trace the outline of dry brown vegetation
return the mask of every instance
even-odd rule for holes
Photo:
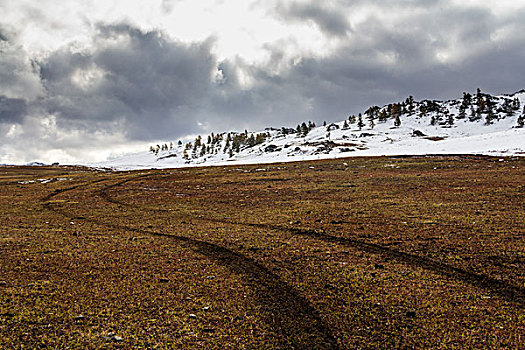
[[[73,167],[2,167],[0,174],[0,348],[106,348],[305,349],[402,348],[521,348],[525,344],[525,158],[454,157],[362,158],[266,165],[116,172],[105,172]]]

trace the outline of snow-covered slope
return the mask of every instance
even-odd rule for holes
[[[402,102],[379,107],[372,107],[360,116],[324,126],[313,127],[306,122],[299,130],[286,128],[277,129],[271,128],[259,132],[225,133],[207,135],[190,143],[158,146],[153,146],[150,151],[122,156],[93,166],[120,169],[165,168],[210,165],[266,163],[357,156],[397,155],[452,154],[525,155],[525,127],[519,127],[525,114],[525,89],[512,95],[493,96],[479,92],[472,97],[468,94],[457,100],[445,101],[414,101],[410,98]]]

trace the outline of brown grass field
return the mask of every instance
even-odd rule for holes
[[[525,348],[525,159],[472,156],[357,158],[264,165],[116,172],[107,172],[77,167],[0,167],[0,349],[110,349],[114,348],[179,349],[520,349]]]

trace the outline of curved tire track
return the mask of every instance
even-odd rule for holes
[[[220,219],[201,217],[195,219],[212,222],[253,227],[273,230],[290,233],[295,235],[304,236],[361,250],[368,253],[379,254],[396,260],[408,265],[425,269],[439,274],[474,286],[488,291],[492,294],[497,296],[509,302],[517,304],[523,307],[525,304],[525,288],[508,283],[497,279],[433,260],[422,256],[404,252],[389,248],[378,244],[366,242],[361,240],[336,236],[313,230],[286,227],[278,225],[238,222]],[[110,197],[107,192],[108,189],[119,186],[132,180],[132,178],[107,187],[100,191],[101,196],[109,202],[126,206],[132,206],[130,204],[122,202]],[[138,206],[133,206],[149,210],[164,211],[169,210],[162,208],[153,208]]]
[[[304,349],[340,349],[339,345],[336,339],[315,308],[292,287],[284,282],[275,274],[254,260],[240,253],[215,244],[186,237],[167,234],[160,232],[127,227],[86,218],[85,220],[104,227],[171,239],[205,256],[218,264],[227,268],[235,273],[246,277],[247,283],[256,290],[259,303],[272,329],[280,334],[279,340],[283,348]],[[55,207],[48,201],[59,194],[74,190],[107,180],[103,179],[84,184],[78,185],[56,191],[41,199],[44,203],[45,208],[67,217],[67,212]],[[130,178],[108,186],[98,192],[104,192],[108,189],[144,177],[158,174],[147,174]]]

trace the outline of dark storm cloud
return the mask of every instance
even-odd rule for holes
[[[213,42],[186,44],[177,42],[158,31],[143,31],[127,24],[99,26],[93,51],[80,53],[65,49],[53,53],[41,66],[41,75],[48,97],[45,101],[47,111],[58,116],[57,124],[61,127],[81,126],[92,132],[104,128],[113,127],[120,128],[132,139],[176,138],[192,133],[296,124],[304,120],[337,120],[362,111],[371,105],[389,103],[413,95],[417,98],[456,98],[463,91],[472,91],[478,86],[491,92],[511,92],[522,88],[520,78],[523,40],[519,39],[509,42],[503,47],[492,44],[491,37],[499,25],[490,11],[482,9],[468,11],[450,8],[437,13],[421,12],[415,17],[409,17],[404,27],[397,27],[374,16],[354,27],[347,42],[330,54],[319,57],[302,57],[299,64],[291,64],[279,45],[266,45],[271,58],[266,64],[253,65],[237,57],[218,62],[212,52]],[[466,57],[454,62],[442,61],[437,56],[441,52],[461,53]],[[241,76],[248,77],[251,83],[246,86]],[[281,64],[286,68],[273,72]],[[220,79],[213,79],[219,71]]]
[[[382,6],[383,12],[370,11],[366,19],[354,24],[348,38],[339,48],[327,55],[303,57],[301,63],[282,73],[280,82],[287,86],[291,96],[297,94],[310,103],[311,108],[301,115],[313,118],[340,119],[348,113],[357,113],[374,104],[383,104],[400,100],[411,94],[420,99],[427,98],[447,99],[459,97],[462,91],[471,91],[478,87],[494,93],[512,92],[523,88],[523,79],[525,68],[520,62],[524,57],[523,43],[523,13],[504,18],[495,16],[490,8],[454,6],[444,1],[396,1],[338,1],[334,7],[342,14],[358,8],[362,9],[374,4]],[[506,37],[495,41],[495,37],[501,29],[506,29]],[[301,2],[304,8],[313,9],[318,2]],[[273,51],[271,56],[278,56],[279,47],[268,48]],[[261,73],[256,80],[265,80]],[[400,13],[399,17],[384,15]]]
[[[19,45],[15,45],[6,40],[0,40],[0,97],[11,99],[18,99],[27,101],[31,101],[37,98],[42,91],[40,80],[36,72],[38,68]],[[12,101],[7,103],[4,99],[4,103],[11,105]],[[9,118],[12,120],[14,114]]]
[[[90,53],[73,53],[69,48],[54,53],[45,61],[41,63],[41,77],[49,97],[46,101],[46,106],[49,112],[59,116],[59,121],[66,125],[81,124],[90,129],[94,130],[112,122],[117,122],[132,139],[146,139],[191,133],[197,129],[196,120],[205,98],[209,93],[211,77],[216,65],[214,56],[210,52],[212,43],[184,44],[170,40],[157,31],[145,32],[127,25],[100,26],[96,39],[98,46]]]
[[[311,21],[317,25],[321,31],[330,36],[344,36],[350,29],[350,25],[345,16],[340,13],[337,8],[331,9],[324,7],[318,2],[305,3],[294,2],[287,4],[279,3],[275,9],[276,13],[285,21]]]
[[[16,123],[20,122],[25,115],[27,111],[26,100],[20,99],[8,98],[4,96],[0,96],[0,123]]]

